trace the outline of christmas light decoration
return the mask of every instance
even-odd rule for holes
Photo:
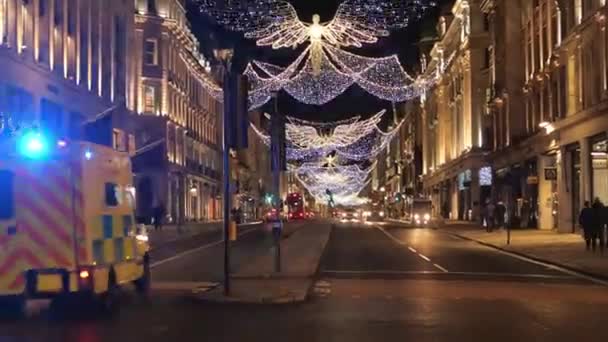
[[[352,202],[369,182],[369,175],[375,167],[375,164],[366,169],[362,169],[355,165],[349,165],[337,166],[333,165],[325,166],[319,166],[318,163],[306,163],[292,170],[296,178],[312,196],[321,201],[326,197],[328,191],[332,193],[334,200],[337,204],[344,204],[347,202]]]
[[[407,26],[412,19],[418,19],[428,8],[436,6],[436,2],[427,0],[348,0],[340,5],[333,19],[327,22],[321,22],[321,18],[317,15],[313,16],[312,23],[301,22],[295,9],[290,3],[280,0],[260,0],[256,1],[238,0],[225,1],[211,0],[199,0],[201,11],[213,17],[217,22],[231,30],[244,32],[247,38],[256,39],[259,46],[271,46],[276,49],[297,46],[308,41],[324,41],[334,45],[359,47],[363,44],[376,42],[379,37],[389,36],[389,29],[403,28]]]
[[[297,57],[295,61],[285,68],[260,61],[254,61],[247,66],[246,73],[252,85],[250,93],[252,98],[251,107],[256,108],[264,104],[264,99],[269,99],[271,92],[282,89],[299,101],[307,104],[322,105],[332,100],[341,94],[355,83],[371,94],[381,99],[393,102],[403,102],[419,96],[436,83],[444,69],[431,73],[414,77],[408,74],[402,67],[396,55],[379,58],[366,57],[347,52],[326,43],[316,43],[306,49]],[[436,63],[437,68],[445,68],[449,63]]]
[[[339,125],[331,126],[327,123],[318,123],[299,120],[288,116],[288,124],[286,124],[286,136],[287,140],[286,157],[288,161],[310,161],[325,157],[329,154],[335,153],[339,158],[357,161],[361,161],[374,159],[387,145],[399,131],[401,124],[387,132],[383,132],[378,126],[385,111],[382,111],[363,121],[357,116],[355,120],[345,121]],[[270,147],[270,136],[258,129],[255,125],[251,125],[252,129],[266,145]],[[319,135],[319,131],[328,133]],[[295,124],[300,121],[306,124]]]
[[[314,15],[312,24],[300,21],[292,5],[284,1],[261,0],[255,3],[242,0],[234,0],[226,4],[211,0],[201,0],[201,10],[232,30],[244,31],[247,38],[256,39],[259,46],[271,46],[276,49],[297,46],[306,42],[311,43],[294,62],[286,68],[256,61],[247,66],[246,73],[253,87],[250,93],[250,109],[258,108],[269,100],[272,92],[283,89],[298,101],[308,104],[322,105],[334,99],[355,83],[376,97],[394,102],[401,102],[417,97],[435,83],[435,77],[414,79],[403,70],[396,55],[383,58],[364,57],[343,51],[342,47],[360,47],[364,44],[375,43],[379,37],[388,36],[389,29],[406,26],[411,18],[419,17],[426,9],[436,5],[434,1],[414,0],[348,0],[340,5],[334,19],[323,24],[318,15]]]

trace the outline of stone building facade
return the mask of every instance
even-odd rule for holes
[[[221,165],[220,160],[221,150],[220,131],[222,106],[218,99],[218,89],[214,84],[209,62],[204,59],[199,51],[199,43],[190,30],[186,17],[184,0],[136,0],[133,44],[129,47],[133,50],[134,58],[130,61],[134,74],[133,86],[129,90],[129,106],[134,109],[136,125],[135,139],[138,150],[133,158],[138,188],[138,215],[147,216],[155,206],[163,205],[171,220],[194,221],[214,220],[221,218]]]
[[[488,162],[486,157],[489,144],[489,122],[485,112],[485,100],[489,85],[489,61],[488,57],[489,33],[487,22],[478,0],[457,0],[449,12],[441,16],[437,25],[438,38],[428,56],[423,57],[422,64],[428,77],[438,69],[446,70],[438,76],[438,83],[421,97],[421,112],[423,176],[423,192],[432,198],[437,215],[452,219],[465,220],[474,220],[478,218],[481,205],[489,195],[492,189],[479,179],[487,170]]]

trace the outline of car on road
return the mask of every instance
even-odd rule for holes
[[[361,217],[361,213],[357,210],[353,208],[348,208],[343,210],[340,214],[340,218],[341,222],[360,222]]]
[[[366,222],[380,222],[384,221],[385,215],[384,211],[382,210],[371,210],[363,212],[363,215]]]

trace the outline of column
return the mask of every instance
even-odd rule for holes
[[[585,138],[579,141],[580,148],[581,166],[581,195],[580,197],[582,201],[590,201],[592,192],[591,189],[592,184],[591,179],[591,149],[590,145],[589,138]],[[582,208],[582,204],[580,207]]]
[[[557,163],[558,178],[557,183],[557,191],[559,200],[558,207],[558,231],[564,233],[568,233],[572,232],[573,227],[571,186],[572,182],[571,181],[573,176],[571,170],[571,155],[566,151],[565,147],[561,147],[559,151]]]
[[[544,168],[550,166],[550,157],[542,155],[538,157],[538,176],[539,180],[538,191],[538,209],[539,215],[538,224],[538,228],[542,230],[551,230],[553,226],[552,213],[552,206],[551,195],[552,197],[551,181],[545,180],[544,173]]]
[[[480,211],[481,205],[481,192],[479,180],[479,169],[471,169],[471,176],[472,176],[470,188],[472,210],[472,214],[471,221],[477,222],[479,218]]]

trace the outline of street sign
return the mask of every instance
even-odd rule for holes
[[[553,167],[548,167],[550,168],[545,168],[544,171],[545,180],[557,180],[557,168]]]
[[[532,185],[540,183],[539,182],[538,176],[528,176],[526,180],[528,185]]]

